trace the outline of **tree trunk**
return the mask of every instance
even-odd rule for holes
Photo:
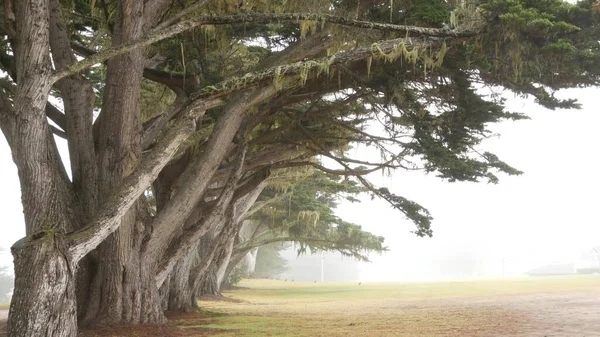
[[[218,281],[218,277],[216,271],[216,267],[214,263],[209,268],[203,277],[202,275],[203,279],[201,289],[201,294],[220,296],[222,296],[220,289],[220,285]]]
[[[17,242],[11,249],[14,257],[15,275],[15,285],[8,323],[8,336],[15,337],[25,336],[32,337],[77,337],[76,305],[74,267],[65,253],[66,249],[60,233],[45,232],[38,238],[27,237]]]
[[[49,54],[49,14],[48,1],[39,0],[13,2],[16,6],[17,39],[20,43],[13,45],[16,64],[17,88],[13,101],[13,113],[3,126],[19,175],[27,237],[16,243],[12,248],[15,267],[15,288],[11,303],[8,325],[8,337],[76,337],[77,331],[74,271],[60,233],[73,229],[76,223],[74,200],[70,196],[69,182],[59,157],[45,113],[45,109],[51,85],[50,77],[52,72]]]
[[[220,252],[213,261],[207,271],[202,284],[201,294],[207,294],[221,296],[220,288],[226,273],[227,266],[229,263],[233,249],[233,245],[235,240],[235,236],[231,236],[223,246],[219,247]]]
[[[244,264],[246,269],[246,274],[247,276],[251,276],[254,274],[256,265],[256,261],[258,250],[258,248],[254,248],[245,255],[243,261]]]
[[[168,304],[167,308],[169,311],[186,312],[194,312],[197,308],[197,302],[190,283],[189,284],[191,270],[197,257],[197,249],[193,249],[190,253],[179,261],[173,269],[169,277],[169,285]]]
[[[168,309],[169,296],[170,286],[170,278],[167,278],[160,288],[159,287],[159,292],[161,304],[161,307],[163,311],[167,311]]]
[[[218,267],[216,271],[217,284],[219,291],[225,277],[226,271],[232,256],[233,248],[235,240],[235,237],[232,237],[227,244],[221,258],[218,262]]]
[[[142,322],[160,323],[164,321],[164,316],[155,312],[155,307],[160,303],[150,304],[144,301],[156,298],[158,301],[157,289],[150,287],[146,279],[154,279],[151,270],[141,265],[140,247],[144,232],[144,227],[138,214],[138,207],[134,205],[121,220],[119,228],[98,247],[97,253],[100,257],[95,274],[96,282],[92,281],[91,295],[84,323],[96,323],[109,324],[123,322],[137,323]],[[94,127],[98,158],[98,191],[101,199],[107,196],[137,165],[141,156],[141,130],[140,92],[144,61],[143,50],[139,49],[116,57],[108,61],[106,86],[102,110]],[[144,21],[144,1],[127,0],[119,2],[115,27],[112,37],[112,45],[120,45],[136,39],[142,36]],[[151,317],[159,317],[155,322]]]

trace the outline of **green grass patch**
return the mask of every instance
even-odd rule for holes
[[[240,300],[239,304],[228,301],[203,301],[200,305],[212,315],[193,326],[223,331],[217,334],[224,337],[271,336],[294,337],[325,336],[341,337],[414,336],[441,336],[512,335],[534,323],[519,308],[521,299],[533,294],[537,296],[563,296],[563,294],[600,293],[600,276],[579,276],[450,282],[404,283],[331,283],[286,282],[269,280],[243,280],[237,289],[225,292],[226,296]],[[497,303],[512,303],[505,306]],[[543,299],[539,305],[544,308]]]
[[[9,309],[10,303],[0,303],[0,310]]]

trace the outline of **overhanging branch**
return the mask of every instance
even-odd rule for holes
[[[96,64],[101,63],[111,58],[149,45],[203,25],[218,25],[240,23],[246,23],[265,24],[274,22],[307,20],[332,23],[342,25],[370,29],[399,32],[414,36],[443,37],[470,37],[476,35],[478,31],[457,31],[453,30],[412,26],[379,23],[349,19],[342,17],[324,14],[298,13],[270,14],[254,13],[219,16],[202,16],[183,21],[163,29],[154,31],[139,39],[105,50],[74,64],[66,69],[55,73],[52,78],[53,83],[63,78],[75,74]]]

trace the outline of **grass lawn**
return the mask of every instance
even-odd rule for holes
[[[520,300],[536,294],[545,294],[539,301],[545,301],[547,296],[564,296],[571,293],[600,292],[600,277],[588,276],[529,278],[525,279],[431,283],[338,283],[310,283],[263,280],[244,280],[236,290],[225,292],[225,296],[243,301],[239,303],[223,301],[201,302],[203,309],[228,315],[208,319],[202,327],[225,330],[219,336],[397,336],[484,336],[515,335],[540,323],[535,316],[528,317],[519,306]]]
[[[600,330],[600,276],[570,276],[562,277],[454,282],[404,283],[311,283],[264,280],[243,280],[238,288],[224,292],[226,298],[201,301],[202,312],[198,313],[169,315],[169,324],[162,326],[132,326],[110,327],[84,331],[80,336],[89,337],[126,336],[181,336],[198,337],[203,336],[238,337],[259,336],[298,337],[371,337],[404,336],[408,337],[443,336],[450,337],[517,336],[521,337],[542,336],[563,337],[596,336]],[[0,337],[3,329],[0,323]]]

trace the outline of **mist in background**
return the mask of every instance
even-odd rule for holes
[[[457,182],[450,183],[419,171],[397,171],[390,175],[375,173],[368,176],[375,186],[386,187],[394,193],[416,201],[428,209],[433,215],[433,238],[419,238],[412,234],[413,225],[384,201],[363,196],[361,203],[342,202],[335,213],[346,220],[356,223],[374,234],[384,236],[389,252],[370,255],[371,263],[357,262],[358,276],[350,270],[341,271],[347,281],[422,281],[479,278],[495,278],[523,276],[527,271],[550,264],[572,264],[576,267],[595,262],[588,255],[592,247],[600,245],[600,217],[597,210],[600,199],[600,160],[597,152],[600,145],[598,101],[600,89],[589,88],[564,91],[560,96],[577,98],[582,105],[582,110],[546,110],[529,100],[507,95],[507,108],[512,111],[526,113],[532,120],[502,123],[491,130],[501,135],[485,141],[480,148],[496,154],[503,160],[525,173],[520,176],[501,175],[499,184]],[[291,248],[285,256],[291,264],[290,274],[300,268],[314,278],[314,273],[320,273],[320,257],[296,256]],[[335,271],[327,269],[327,260],[334,264],[343,259],[338,254],[328,254],[325,260],[325,280]],[[350,155],[375,159],[377,154],[364,148],[357,148]]]

